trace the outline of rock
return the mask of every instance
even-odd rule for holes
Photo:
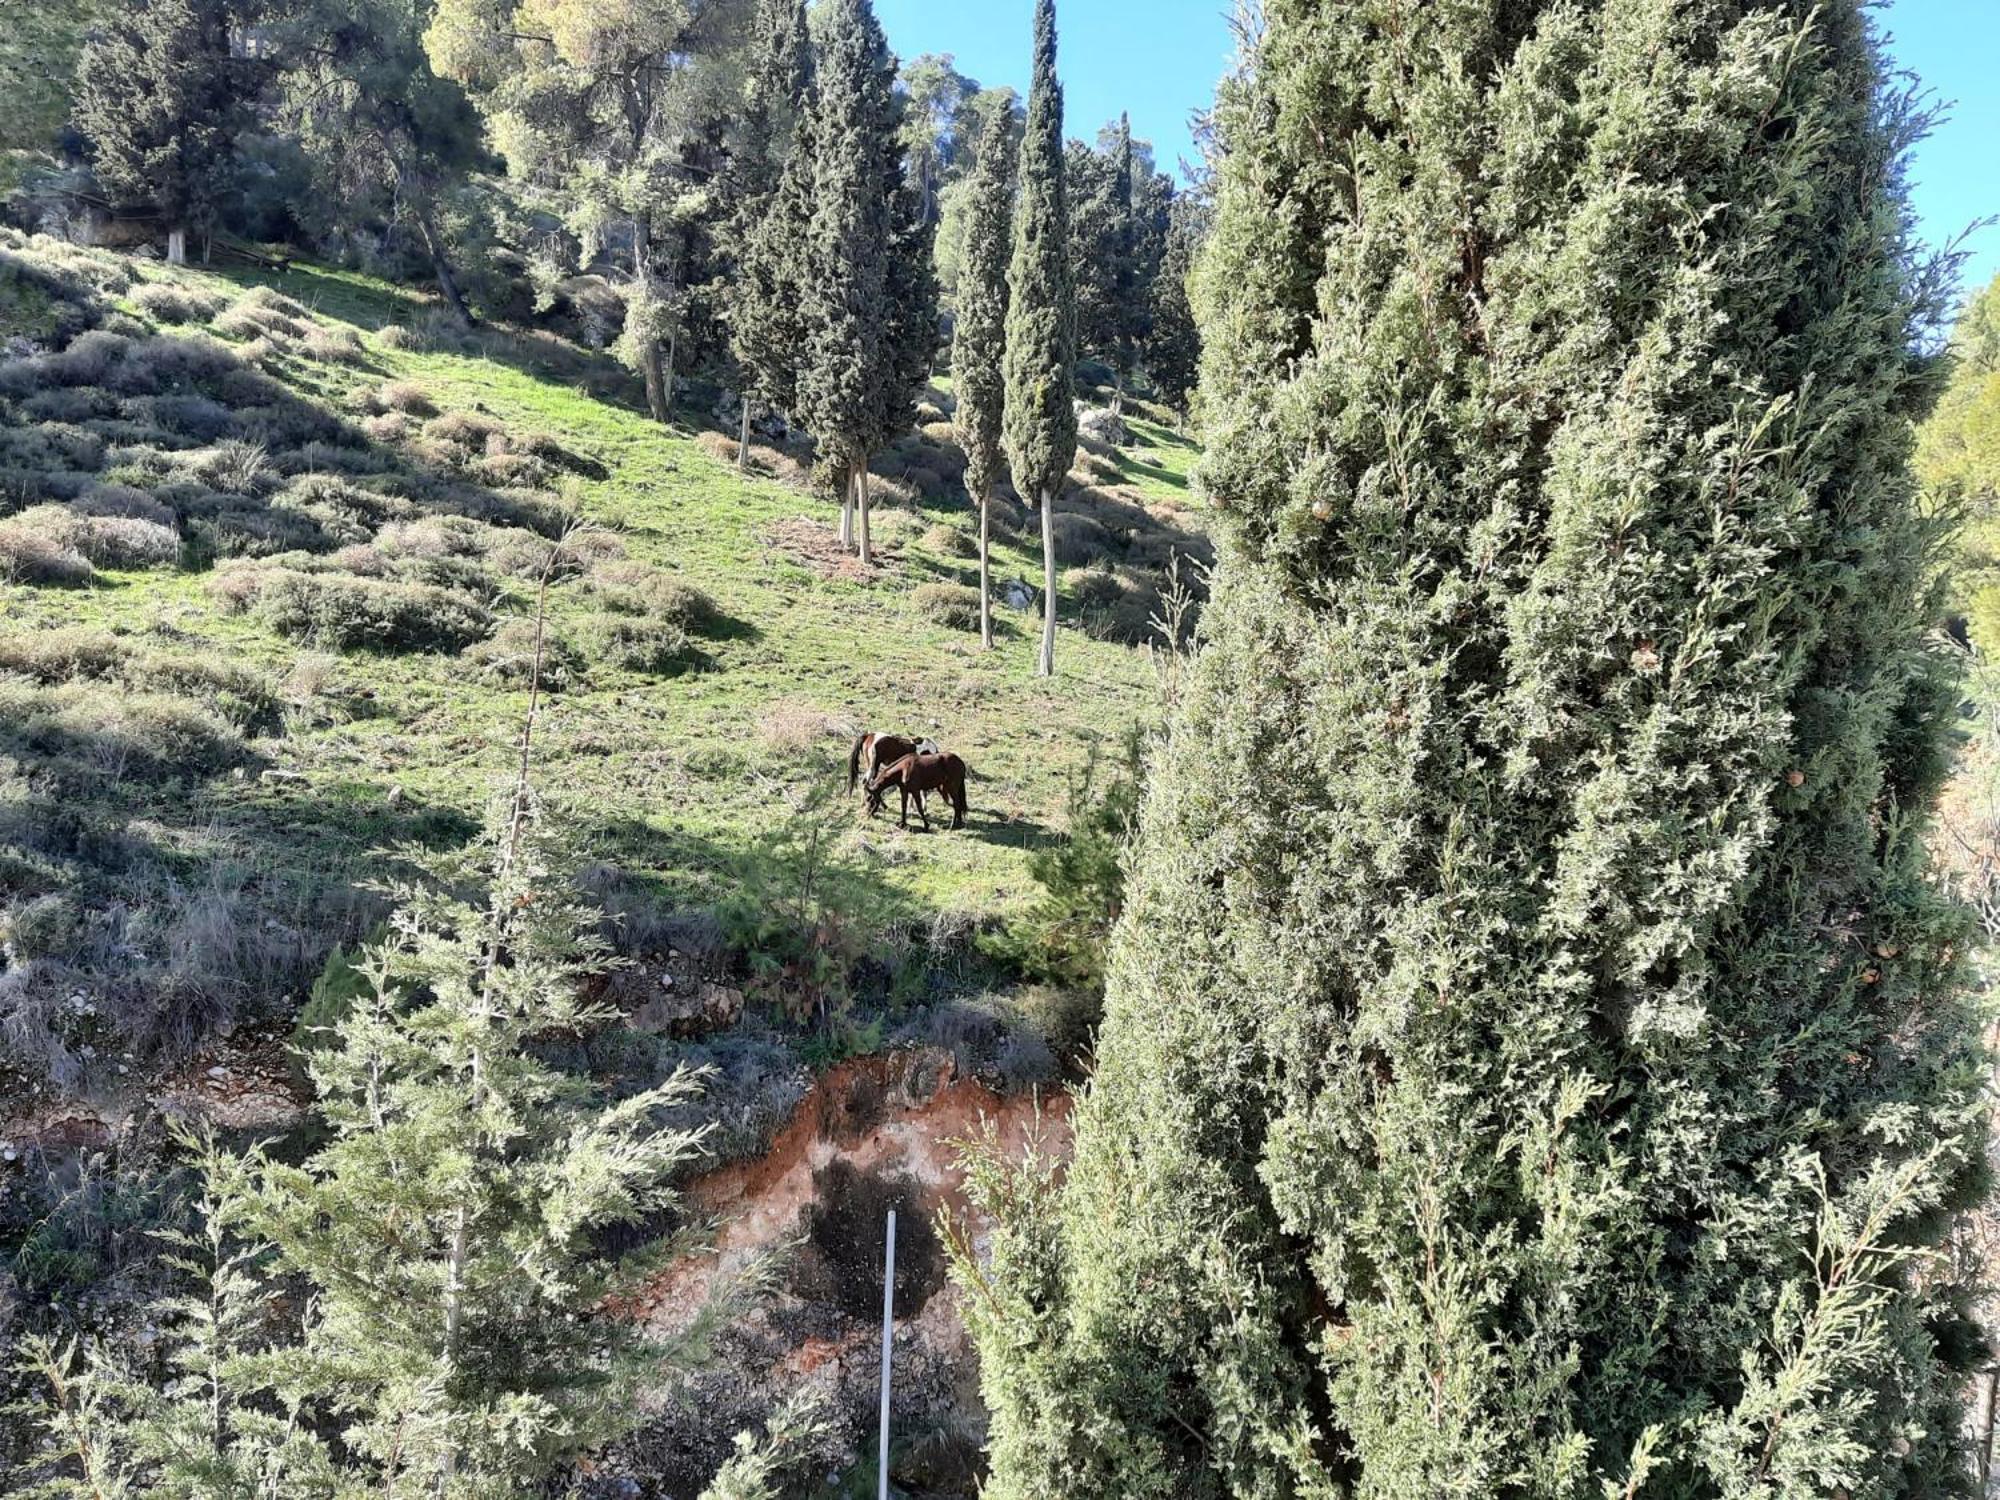
[[[207,1078],[220,1080],[230,1076],[230,1071],[227,1067],[218,1065],[207,1069]]]
[[[1038,592],[1024,581],[1016,579],[1002,585],[1000,591],[1002,601],[1010,608],[1022,611],[1030,610],[1038,600]]]
[[[1120,415],[1107,408],[1086,408],[1079,403],[1078,416],[1078,430],[1080,435],[1114,447],[1121,447],[1130,440],[1130,432]]]

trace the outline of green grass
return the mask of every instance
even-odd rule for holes
[[[697,444],[693,426],[661,429],[605,370],[544,341],[493,334],[472,351],[385,348],[373,334],[426,313],[410,295],[353,274],[303,266],[287,276],[150,271],[211,290],[265,283],[369,337],[365,364],[351,366],[286,359],[271,368],[296,392],[358,421],[355,398],[391,379],[421,382],[442,412],[481,410],[513,429],[546,431],[603,476],[566,481],[582,515],[617,532],[629,557],[668,569],[706,591],[724,616],[700,670],[663,680],[594,664],[582,686],[551,699],[536,732],[540,785],[570,807],[594,854],[652,878],[670,901],[711,902],[722,873],[817,790],[843,777],[847,736],[868,727],[928,733],[965,757],[973,771],[969,828],[926,835],[855,817],[839,838],[850,867],[905,907],[1004,915],[1031,897],[1025,852],[1057,832],[1068,773],[1082,764],[1092,738],[1110,739],[1156,713],[1155,673],[1143,652],[1064,629],[1051,682],[1032,677],[1036,621],[1001,610],[999,648],[984,654],[974,635],[929,624],[909,603],[921,583],[975,581],[975,561],[927,549],[920,538],[936,521],[972,525],[970,505],[940,501],[877,513],[886,559],[871,577],[832,577],[776,540],[788,528],[831,528],[830,503],[771,480],[744,476]],[[325,689],[294,708],[286,732],[257,742],[258,766],[135,804],[134,820],[189,861],[228,859],[289,883],[352,883],[386,841],[446,834],[475,818],[511,766],[527,696],[486,683],[460,657],[347,655],[333,662]],[[62,591],[0,585],[0,632],[78,623],[160,634],[287,681],[310,651],[215,607],[195,573],[109,574],[97,589]],[[1144,499],[1184,506],[1192,445],[1168,427],[1135,421],[1147,461],[1120,456],[1120,478]],[[1039,550],[1031,533],[996,546],[995,577],[1039,579]],[[576,587],[553,591],[554,626],[582,638],[595,607]],[[516,586],[498,604],[503,619],[528,610],[529,592]],[[1188,526],[1187,509],[1162,522]]]

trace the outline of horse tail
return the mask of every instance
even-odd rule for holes
[[[969,775],[969,769],[962,759],[958,759],[957,773],[953,781],[953,792],[956,810],[961,818],[969,816],[968,802],[966,786]]]
[[[865,732],[853,742],[848,759],[848,769],[849,773],[848,790],[851,795],[855,789],[859,773],[859,764],[862,751],[869,738]]]

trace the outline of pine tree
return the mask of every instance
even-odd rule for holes
[[[1037,675],[1053,676],[1056,611],[1056,579],[1052,511],[1075,456],[1077,430],[1073,396],[1076,349],[1076,316],[1068,256],[1068,207],[1064,175],[1062,86],[1055,72],[1057,41],[1053,0],[1037,0],[1034,55],[1027,124],[1021,148],[1006,323],[1004,436],[1014,482],[1021,496],[1039,507],[1044,557],[1044,625]]]
[[[1005,398],[1003,366],[1008,307],[1007,266],[1009,256],[1014,168],[1011,125],[1006,115],[996,114],[989,120],[973,177],[969,179],[964,254],[953,333],[952,370],[957,404],[954,414],[955,434],[967,461],[965,485],[979,512],[979,579],[981,640],[987,650],[994,646],[990,572],[990,519],[992,488],[1004,472],[1005,454],[1001,443]]]
[[[798,290],[790,273],[809,218],[811,154],[803,124],[813,87],[813,61],[804,0],[765,0],[758,13],[740,134],[730,165],[731,220],[727,236],[735,252],[726,290],[731,346],[743,383],[738,468],[747,467],[752,404],[757,401],[789,412],[795,399],[800,331]]]
[[[1925,816],[1943,770],[1954,684],[1926,636],[1939,534],[1915,501],[1910,426],[1937,384],[1919,341],[1940,300],[1914,255],[1898,165],[1916,125],[1885,73],[1859,2],[1329,5],[1283,0],[1224,96],[1218,217],[1202,266],[1204,487],[1228,529],[1202,651],[1153,765],[1074,1162],[1059,1192],[1046,1165],[979,1180],[1002,1219],[988,1268],[961,1262],[993,1420],[991,1500],[1048,1495],[1747,1500],[1964,1494],[1957,1391],[1979,1348],[1950,1269],[1928,1253],[1983,1184],[1982,1055],[1960,968],[1969,926],[1926,874]]]
[[[332,1140],[300,1167],[259,1158],[243,1188],[245,1220],[276,1246],[279,1267],[311,1285],[318,1314],[295,1377],[315,1391],[339,1393],[344,1445],[384,1495],[473,1496],[523,1492],[583,1452],[631,1428],[637,1387],[696,1351],[716,1312],[710,1308],[672,1348],[649,1344],[635,1322],[604,1311],[664,1258],[687,1248],[685,1236],[624,1256],[603,1249],[605,1231],[642,1222],[672,1207],[671,1175],[700,1151],[701,1133],[663,1124],[664,1114],[699,1092],[700,1078],[680,1069],[662,1086],[607,1104],[589,1079],[562,1074],[542,1058],[536,1039],[593,1029],[612,1017],[588,992],[608,962],[594,913],[574,891],[576,857],[523,784],[473,849],[425,862],[422,878],[397,885],[390,935],[363,966],[371,984],[311,1066]]]
[[[801,417],[813,435],[822,471],[843,496],[842,542],[855,545],[854,518],[859,513],[858,554],[869,562],[868,468],[872,452],[907,428],[936,341],[935,282],[931,268],[930,227],[902,170],[901,126],[893,60],[868,0],[834,0],[820,36],[817,87],[811,119],[813,210],[803,250],[802,312],[806,333],[798,396]]]
[[[112,195],[151,202],[167,229],[169,262],[184,263],[188,235],[204,236],[213,226],[255,80],[249,65],[232,57],[230,43],[231,9],[226,0],[142,0],[113,14],[83,50],[78,65],[77,123],[90,141],[96,174]]]

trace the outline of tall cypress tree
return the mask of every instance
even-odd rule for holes
[[[1053,0],[1037,0],[1034,57],[1026,127],[1021,149],[1006,323],[1004,435],[1015,486],[1023,498],[1039,506],[1044,557],[1044,625],[1037,675],[1053,676],[1056,602],[1052,508],[1075,457],[1077,429],[1074,407],[1075,307],[1068,257],[1068,208],[1064,174],[1062,86],[1056,74],[1057,38]]]
[[[1186,421],[1189,395],[1197,380],[1201,341],[1188,291],[1203,230],[1202,206],[1192,197],[1180,196],[1173,200],[1158,269],[1151,283],[1143,348],[1147,374],[1157,394]]]
[[[1981,1056],[1960,969],[1969,927],[1926,878],[1925,813],[1942,773],[1953,684],[1924,636],[1937,540],[1909,478],[1910,422],[1934,394],[1917,335],[1939,309],[1914,265],[1898,159],[1913,132],[1855,0],[1335,6],[1279,0],[1219,115],[1226,146],[1216,227],[1197,282],[1204,327],[1205,488],[1228,530],[1204,647],[1155,763],[1068,1180],[979,1169],[1003,1221],[988,1268],[963,1267],[994,1423],[992,1496],[1714,1498],[1962,1494],[1955,1391],[1976,1348],[1948,1268],[1926,1255],[1981,1186]]]
[[[797,384],[800,415],[813,435],[821,468],[843,496],[842,541],[855,544],[853,525],[858,503],[860,556],[870,560],[867,477],[872,452],[906,428],[935,343],[935,283],[930,268],[930,229],[904,178],[894,60],[868,0],[833,0],[820,37],[817,84],[811,116],[813,204],[802,256],[801,297],[805,353]]]
[[[1121,113],[1113,139],[1111,184],[1112,346],[1115,380],[1113,410],[1122,410],[1124,393],[1136,363],[1136,348],[1145,331],[1147,318],[1147,287],[1140,264],[1138,228],[1134,198],[1133,147],[1128,114]]]
[[[77,123],[90,141],[96,174],[113,195],[151,201],[166,228],[170,262],[184,262],[188,235],[204,235],[212,227],[239,131],[245,123],[253,79],[248,62],[232,58],[230,44],[231,9],[228,0],[144,0],[114,15],[85,48],[78,63]]]
[[[1014,170],[1011,123],[1004,114],[994,113],[984,130],[966,208],[965,240],[953,334],[952,371],[957,404],[953,419],[958,442],[967,459],[965,487],[978,509],[981,643],[989,649],[994,645],[990,593],[990,517],[992,488],[1002,473],[1005,457],[1001,442],[1005,395],[1003,365],[1008,305],[1007,278]]]
[[[739,468],[747,466],[752,402],[759,400],[788,412],[795,400],[800,329],[795,263],[809,217],[811,157],[803,119],[812,90],[813,62],[804,0],[764,0],[758,11],[754,41],[756,51],[747,87],[740,136],[732,156],[728,185],[732,207],[728,237],[734,248],[734,263],[726,286],[731,350],[741,372],[744,399],[738,453]]]

